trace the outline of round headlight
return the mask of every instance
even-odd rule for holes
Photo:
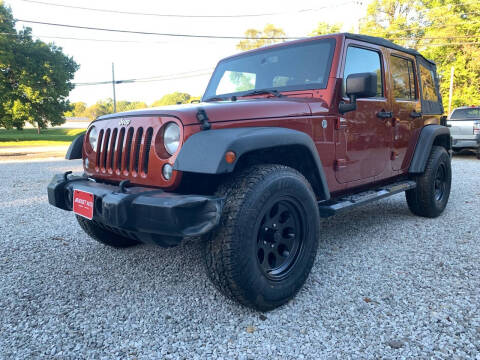
[[[180,141],[180,130],[179,126],[175,123],[172,122],[167,125],[164,132],[164,138],[163,140],[166,151],[171,155],[173,155],[178,149]]]
[[[89,132],[88,140],[94,152],[97,148],[98,135],[98,132],[94,125],[92,127]]]

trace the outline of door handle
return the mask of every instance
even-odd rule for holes
[[[418,118],[422,116],[422,113],[420,112],[416,112],[415,110],[410,113],[410,117],[414,118]]]
[[[379,112],[375,115],[379,118],[384,119],[388,119],[393,117],[393,112],[388,112],[383,110]]]

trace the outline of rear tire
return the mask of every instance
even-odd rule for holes
[[[320,229],[319,211],[314,193],[308,181],[297,171],[289,167],[278,165],[256,165],[242,171],[233,178],[220,186],[217,195],[225,196],[226,200],[219,227],[210,233],[205,244],[205,262],[208,275],[216,287],[228,297],[252,308],[263,311],[271,310],[289,301],[302,287],[312,267],[316,254]]]
[[[480,159],[480,148],[476,153],[476,157],[479,161]]]
[[[108,230],[102,227],[94,221],[84,218],[78,215],[76,215],[77,220],[80,226],[85,232],[88,235],[93,239],[105,245],[117,248],[121,248],[130,247],[136,245],[141,243],[136,240],[122,236],[118,234]]]
[[[417,185],[415,189],[406,191],[406,198],[408,206],[412,213],[419,216],[433,218],[437,217],[442,213],[446,206],[449,198],[451,186],[451,179],[452,175],[450,158],[445,148],[438,146],[434,146],[432,150],[426,166],[425,172],[416,179]]]

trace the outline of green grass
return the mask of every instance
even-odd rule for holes
[[[10,130],[0,129],[0,146],[52,146],[59,145],[57,146],[68,145],[77,136],[85,132],[85,129],[49,129],[41,130],[41,134],[38,134],[36,129]]]

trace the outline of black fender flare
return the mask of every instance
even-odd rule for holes
[[[431,152],[431,150],[436,138],[440,136],[446,136],[448,139],[448,146],[447,151],[451,150],[451,137],[449,128],[445,126],[432,124],[426,126],[422,129],[417,142],[412,160],[410,164],[409,171],[410,174],[419,174],[425,172],[426,164]]]
[[[77,136],[72,142],[69,147],[66,154],[65,159],[70,160],[78,159],[82,159],[82,150],[84,139],[85,134],[80,134],[82,135]]]
[[[330,199],[330,194],[321,161],[314,143],[311,137],[305,133],[287,128],[275,127],[247,127],[241,128],[218,129],[198,132],[188,138],[181,148],[174,164],[174,170],[206,174],[220,174],[233,172],[238,161],[244,154],[256,150],[271,149],[277,147],[297,145],[304,147],[311,155],[320,185],[320,197],[326,200]],[[233,151],[236,155],[237,160],[231,165],[224,160],[226,151]]]

